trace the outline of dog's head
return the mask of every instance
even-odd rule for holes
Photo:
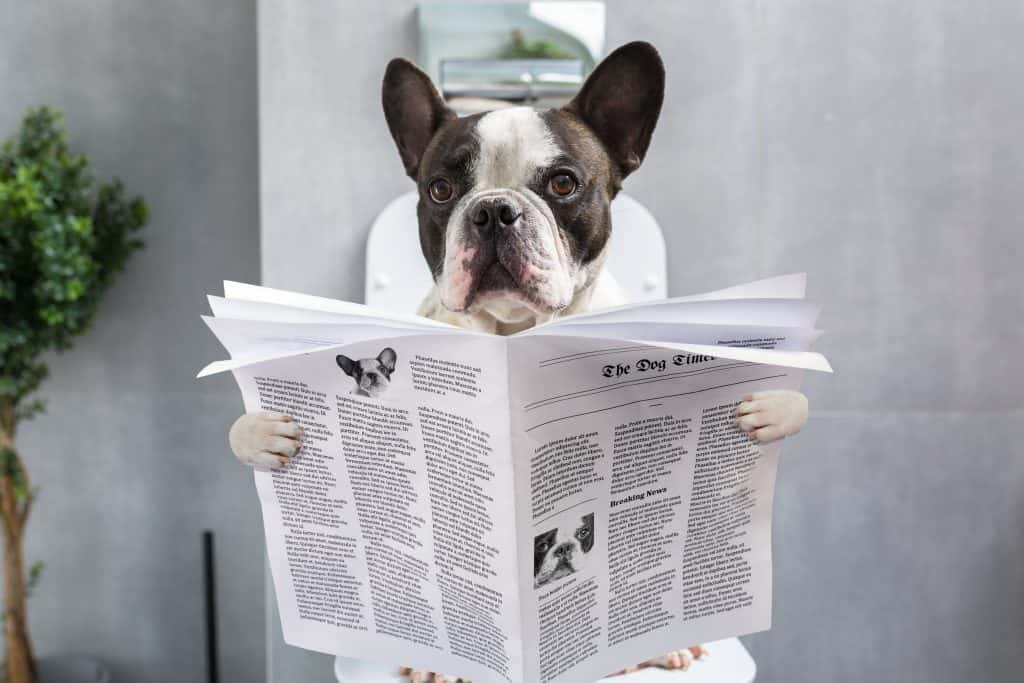
[[[590,513],[581,517],[578,524],[567,528],[559,527],[535,536],[534,568],[535,588],[550,582],[582,569],[587,555],[591,551],[594,541],[594,514]]]
[[[377,397],[386,391],[389,387],[391,375],[394,371],[398,357],[392,348],[384,348],[377,357],[358,360],[351,359],[344,355],[336,355],[336,361],[339,367],[354,380],[359,391],[370,397]]]
[[[418,212],[421,247],[437,286],[441,302],[449,310],[462,313],[486,312],[501,322],[512,323],[557,313],[593,283],[603,263],[610,232],[610,204],[625,177],[638,168],[645,155],[663,102],[664,68],[658,53],[650,44],[638,42],[619,47],[597,66],[573,100],[565,108],[545,110],[519,106],[461,118],[448,108],[427,76],[407,60],[395,59],[388,65],[383,84],[384,113],[408,175],[416,181],[420,197]]]

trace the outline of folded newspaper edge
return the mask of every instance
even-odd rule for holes
[[[609,673],[688,645],[768,629],[771,621],[771,513],[780,441],[759,444],[737,428],[735,409],[742,396],[758,391],[799,388],[804,370],[833,371],[826,358],[810,350],[819,308],[804,301],[806,275],[792,274],[698,295],[611,309],[558,320],[509,337],[498,337],[357,304],[226,281],[224,297],[209,297],[213,316],[202,317],[231,357],[204,367],[199,376],[232,370],[247,411],[290,414],[304,431],[302,447],[282,469],[254,472],[263,515],[267,550],[285,641],[297,647],[455,675],[481,683],[589,683]]]

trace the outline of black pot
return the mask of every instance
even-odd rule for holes
[[[73,655],[40,656],[36,661],[37,673],[37,683],[111,683],[112,678],[108,669],[100,662],[87,656]]]

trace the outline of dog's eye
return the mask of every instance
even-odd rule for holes
[[[577,189],[577,181],[572,175],[566,172],[558,172],[549,179],[547,189],[550,194],[560,197],[565,197],[570,195]]]
[[[450,200],[454,193],[454,189],[451,183],[447,179],[440,178],[431,182],[429,186],[429,193],[432,200],[437,203],[442,204]]]
[[[546,542],[541,542],[537,547],[537,551],[543,553],[548,552],[546,551],[550,548],[550,544]]]
[[[577,536],[579,539],[583,539],[587,538],[590,534],[590,530],[586,528],[582,528],[577,531]]]

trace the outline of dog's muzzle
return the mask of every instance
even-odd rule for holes
[[[476,303],[487,304],[501,298],[511,299],[539,313],[553,313],[569,305],[573,295],[573,269],[564,239],[550,210],[542,200],[525,192],[505,191],[487,191],[468,198],[464,207],[453,212],[448,228],[445,265],[439,285],[442,302],[451,310],[459,312],[470,310]]]

